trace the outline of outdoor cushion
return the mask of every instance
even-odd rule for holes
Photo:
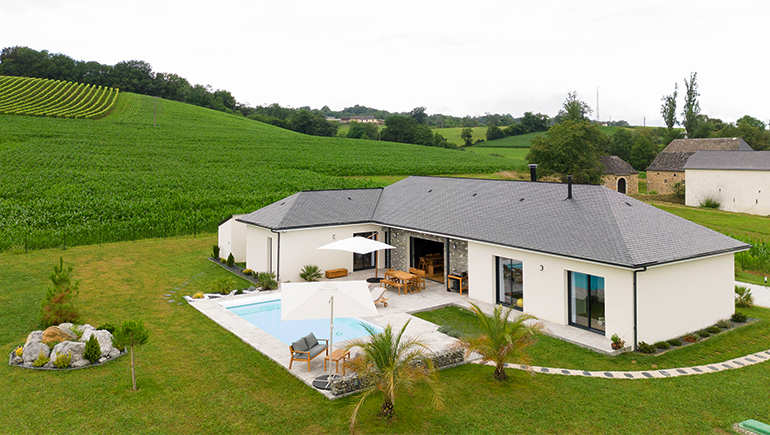
[[[317,339],[312,332],[305,336],[304,339],[308,348],[312,348],[318,344],[318,340]]]
[[[327,349],[327,345],[319,343],[315,346],[309,349],[310,355],[311,358],[315,358],[314,357]]]
[[[294,351],[307,351],[309,348],[306,342],[304,337],[292,343],[292,347]]]

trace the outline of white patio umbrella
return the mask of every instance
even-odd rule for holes
[[[334,318],[359,317],[370,317],[379,315],[373,302],[368,285],[365,281],[338,281],[332,282],[282,283],[281,302],[281,320],[321,319],[330,318],[330,328],[329,355],[333,353]],[[328,382],[332,379],[330,360]]]
[[[320,247],[317,249],[330,250],[338,250],[351,252],[361,254],[366,254],[381,250],[390,249],[394,249],[393,246],[371,239],[357,236],[349,238],[342,239]],[[378,266],[375,260],[375,278],[378,278]]]

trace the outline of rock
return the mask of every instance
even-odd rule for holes
[[[84,332],[88,330],[95,330],[96,328],[89,324],[86,324],[75,327],[79,331],[80,331]]]
[[[106,357],[102,357],[97,361],[100,363],[105,363],[103,362],[107,361],[108,358]]]
[[[24,362],[33,362],[37,359],[41,352],[47,357],[50,355],[50,350],[47,344],[40,342],[32,342],[24,346],[23,355],[22,357]]]
[[[106,356],[110,354],[110,353],[113,348],[113,336],[109,331],[105,330],[89,329],[85,331],[79,341],[86,343],[92,335],[96,336],[97,340],[99,343],[102,356]]]
[[[66,329],[73,332],[75,331],[74,326],[72,323],[63,323],[57,326],[61,327],[59,328]]]
[[[76,366],[74,365],[84,359],[85,343],[79,342],[65,341],[56,345],[51,352],[50,355],[52,361],[57,359],[59,355],[69,353],[72,357],[70,365],[74,367]]]
[[[43,332],[44,331],[39,331],[34,331],[29,334],[26,341],[25,345],[27,344],[34,343],[38,343],[42,342]]]
[[[73,362],[71,362],[70,367],[76,368],[86,366],[90,364],[90,363],[88,360],[84,359],[80,359],[80,360]]]
[[[66,329],[61,328],[57,326],[51,326],[44,331],[42,337],[42,343],[62,342],[72,340],[77,340],[77,335],[70,331]]]
[[[12,360],[12,363],[15,364],[21,364],[23,363],[23,359],[22,357],[14,356]]]
[[[110,351],[109,356],[111,358],[115,358],[119,356],[121,352],[120,351],[119,349],[115,348],[114,348]]]

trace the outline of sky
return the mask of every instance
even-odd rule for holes
[[[110,65],[126,60],[144,60],[157,72],[177,73],[188,81],[230,91],[237,101],[252,106],[277,103],[283,106],[341,109],[357,104],[393,112],[406,112],[423,105],[429,114],[440,113],[457,116],[509,113],[518,118],[528,111],[556,116],[568,93],[573,91],[593,109],[592,120],[625,120],[632,125],[664,125],[660,112],[661,98],[679,88],[678,113],[681,118],[685,79],[696,71],[701,113],[730,123],[747,114],[770,124],[770,82],[765,77],[767,69],[766,26],[770,3],[766,1],[556,1],[396,1],[381,2],[222,0],[215,2],[164,0],[118,2],[99,0],[0,0],[0,39],[2,47],[23,46]]]

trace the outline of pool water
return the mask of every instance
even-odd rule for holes
[[[227,309],[252,324],[276,337],[284,343],[290,345],[295,341],[311,332],[319,339],[329,339],[330,327],[330,319],[289,320],[281,322],[281,300],[267,301],[229,307]],[[377,332],[383,332],[382,328],[357,318],[334,318],[334,344],[350,339],[369,336],[369,334],[361,324],[366,323]]]

